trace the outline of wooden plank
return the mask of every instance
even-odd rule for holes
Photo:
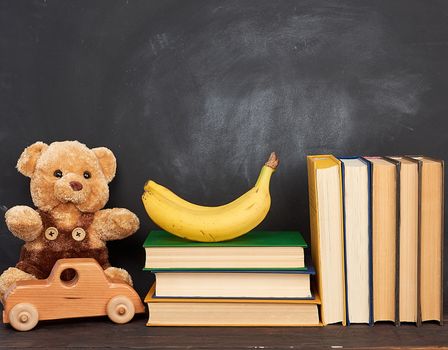
[[[300,349],[337,348],[341,346],[345,349],[387,349],[412,348],[416,349],[448,346],[448,333],[443,325],[425,323],[420,329],[413,325],[403,325],[397,328],[391,323],[378,323],[373,327],[358,325],[347,327],[335,325],[319,328],[293,328],[271,327],[255,328],[233,327],[145,327],[146,315],[138,315],[132,322],[122,325],[116,325],[104,317],[97,318],[40,322],[34,330],[25,333],[16,331],[7,325],[0,325],[0,349],[29,348],[52,348],[56,349],[65,347],[88,348],[115,347],[159,349],[262,349]]]

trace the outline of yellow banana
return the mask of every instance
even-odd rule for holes
[[[240,197],[225,205],[212,207],[202,206],[191,203],[181,198],[166,188],[152,181],[148,181],[145,186],[145,191],[142,198],[146,211],[152,220],[163,229],[177,236],[191,240],[205,242],[216,242],[228,240],[238,237],[248,232],[259,224],[266,216],[270,207],[270,200],[269,185],[271,176],[280,162],[273,152],[263,167],[254,187]]]
[[[157,197],[164,198],[175,203],[176,205],[194,210],[200,210],[211,212],[211,211],[220,210],[233,206],[241,201],[249,195],[250,191],[244,194],[233,201],[224,205],[216,206],[203,206],[192,203],[178,196],[167,188],[150,180],[146,184],[144,189],[153,193],[153,195]]]

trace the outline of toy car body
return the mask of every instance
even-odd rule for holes
[[[133,288],[124,282],[112,281],[107,278],[99,264],[94,259],[84,258],[75,259],[62,259],[57,261],[53,268],[49,277],[44,280],[37,280],[19,281],[6,292],[4,300],[3,322],[11,324],[15,329],[23,331],[32,330],[40,320],[47,320],[69,318],[107,315],[113,321],[117,323],[125,323],[131,320],[135,313],[141,313],[146,310],[140,298]],[[67,274],[67,271],[71,271],[74,277],[68,281],[63,280],[62,276]]]

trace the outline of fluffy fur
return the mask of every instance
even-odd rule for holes
[[[95,257],[105,270],[106,275],[112,279],[120,279],[132,285],[131,277],[125,270],[109,266],[106,241],[125,238],[138,230],[139,221],[135,214],[124,208],[103,209],[109,198],[108,183],[114,178],[116,170],[116,159],[110,150],[103,147],[91,149],[77,141],[65,141],[48,144],[37,142],[25,149],[19,159],[17,165],[18,171],[31,179],[30,183],[31,197],[37,210],[27,206],[16,206],[8,210],[5,215],[7,227],[15,236],[25,241],[20,260],[15,268],[9,268],[0,277],[0,298],[2,298],[9,287],[16,281],[25,279],[46,278],[56,259],[66,257]],[[72,230],[77,227],[83,228],[87,234],[85,239],[79,242],[72,238]],[[51,226],[57,227],[59,234],[56,240],[48,240],[45,236],[45,230]]]

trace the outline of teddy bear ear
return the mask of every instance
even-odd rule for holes
[[[93,148],[92,150],[95,154],[98,159],[104,175],[105,175],[107,181],[110,182],[114,178],[116,171],[116,159],[112,151],[107,148],[103,147]]]
[[[48,145],[44,143],[39,141],[31,145],[24,150],[21,155],[17,163],[16,167],[20,173],[28,177],[31,177],[35,170],[36,165],[37,161],[41,155],[48,147]]]

